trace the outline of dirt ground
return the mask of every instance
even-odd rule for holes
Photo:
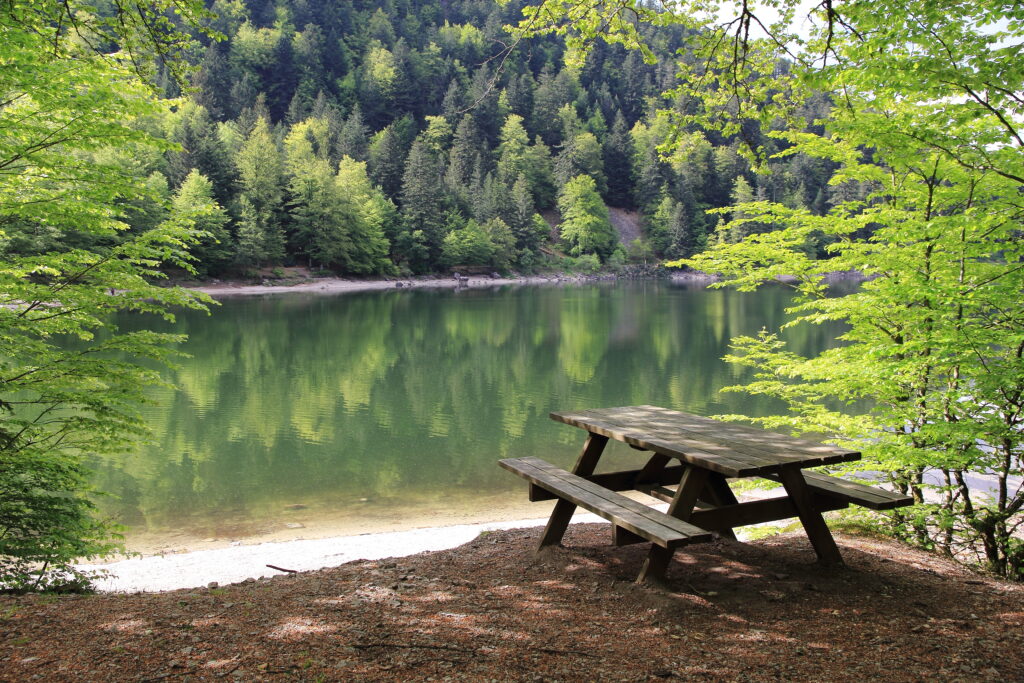
[[[821,570],[803,534],[784,535],[745,544],[722,540],[677,551],[666,590],[634,585],[646,546],[611,547],[607,525],[571,526],[565,545],[534,558],[538,528],[492,532],[456,549],[391,560],[354,562],[337,568],[204,589],[160,593],[0,597],[0,681],[212,681],[216,680],[377,681],[407,680],[588,681],[706,680],[713,681],[1024,681],[1024,587],[975,575],[941,558],[876,538],[836,535],[848,566]]]

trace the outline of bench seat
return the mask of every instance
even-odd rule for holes
[[[647,506],[578,476],[554,466],[538,458],[527,457],[516,459],[504,459],[499,461],[500,466],[522,477],[534,485],[552,493],[613,523],[616,527],[667,549],[672,549],[692,543],[710,541],[713,537],[712,533]]]
[[[839,500],[876,510],[887,510],[912,505],[914,500],[910,496],[885,490],[880,488],[854,482],[803,469],[802,473],[810,489],[815,492]],[[775,481],[780,481],[779,476],[765,474],[765,478]]]

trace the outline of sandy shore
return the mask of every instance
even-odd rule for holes
[[[468,543],[482,534],[495,531],[543,526],[547,518],[541,518],[426,528],[392,532],[242,545],[174,554],[137,557],[103,564],[79,565],[83,569],[107,574],[96,582],[97,589],[103,592],[163,591],[207,586],[212,582],[223,585],[293,573],[281,570],[308,571],[337,566],[357,560],[373,560],[408,556],[427,551],[447,550]],[[574,516],[573,523],[591,523],[604,521],[594,515],[581,513]]]
[[[450,277],[420,277],[405,279],[375,280],[362,280],[338,278],[319,278],[303,280],[286,284],[274,284],[270,279],[264,284],[251,284],[240,281],[225,281],[181,282],[182,286],[219,298],[287,293],[336,294],[365,291],[377,291],[393,289],[476,289],[515,285],[554,285],[577,284],[618,281],[617,276],[606,274],[592,276],[556,273],[555,274],[491,278],[486,276],[473,276],[460,280]],[[672,273],[667,280],[675,284],[703,287],[718,280],[716,276],[698,272],[689,271]],[[860,281],[866,279],[860,273],[848,271],[825,272],[825,282]],[[794,282],[793,278],[779,276],[779,282]]]
[[[254,579],[292,574],[280,569],[304,572],[339,566],[353,561],[405,557],[428,551],[448,550],[466,544],[484,534],[497,531],[538,527],[546,524],[551,507],[544,505],[520,518],[508,518],[478,523],[444,524],[404,530],[279,541],[275,540],[249,544],[235,542],[228,546],[196,550],[194,545],[182,552],[141,556],[102,564],[80,565],[81,569],[104,572],[107,576],[96,581],[96,589],[105,592],[164,591],[208,586],[212,582],[223,585]],[[608,524],[599,516],[578,510],[572,519],[572,524]],[[779,493],[780,489],[768,489],[747,492],[740,497],[743,501],[771,497]],[[780,526],[768,523],[737,529],[737,535],[742,540],[757,535],[756,528]],[[664,511],[668,504],[656,502],[653,507]],[[438,522],[444,518],[430,518],[427,523]],[[525,507],[513,506],[512,510],[525,511]]]

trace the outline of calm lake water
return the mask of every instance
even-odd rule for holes
[[[525,483],[494,464],[500,458],[533,455],[566,466],[573,463],[584,432],[549,420],[550,411],[648,403],[705,415],[732,412],[768,414],[780,406],[720,389],[743,379],[743,373],[721,361],[731,337],[779,327],[790,292],[778,286],[749,294],[656,282],[567,286],[500,287],[495,289],[384,291],[336,295],[287,294],[225,300],[210,316],[185,312],[170,329],[188,334],[187,358],[170,377],[181,389],[157,391],[145,414],[155,430],[154,442],[121,457],[95,463],[97,485],[111,494],[101,507],[130,528],[129,547],[138,539],[245,539],[373,531],[544,514],[546,508],[526,502]],[[831,343],[838,326],[791,330],[787,337],[797,352],[814,352]],[[636,452],[615,443],[609,465],[636,462]]]

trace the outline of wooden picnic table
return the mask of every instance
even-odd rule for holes
[[[644,405],[551,413],[550,418],[584,430],[588,433],[581,453],[571,473],[537,458],[504,459],[498,464],[530,481],[530,500],[557,500],[537,549],[559,544],[577,506],[584,508],[612,522],[612,539],[615,546],[651,541],[650,550],[637,581],[662,581],[676,547],[710,540],[717,534],[734,539],[733,528],[794,517],[798,517],[822,565],[840,564],[843,560],[821,513],[843,508],[852,503],[875,509],[889,509],[913,503],[908,496],[806,470],[810,468],[859,460],[860,452],[653,406]],[[595,475],[596,467],[609,438],[624,442],[637,450],[651,452],[642,468]],[[726,480],[758,476],[783,484],[785,496],[739,503]],[[635,490],[670,503],[665,513],[618,493]]]

